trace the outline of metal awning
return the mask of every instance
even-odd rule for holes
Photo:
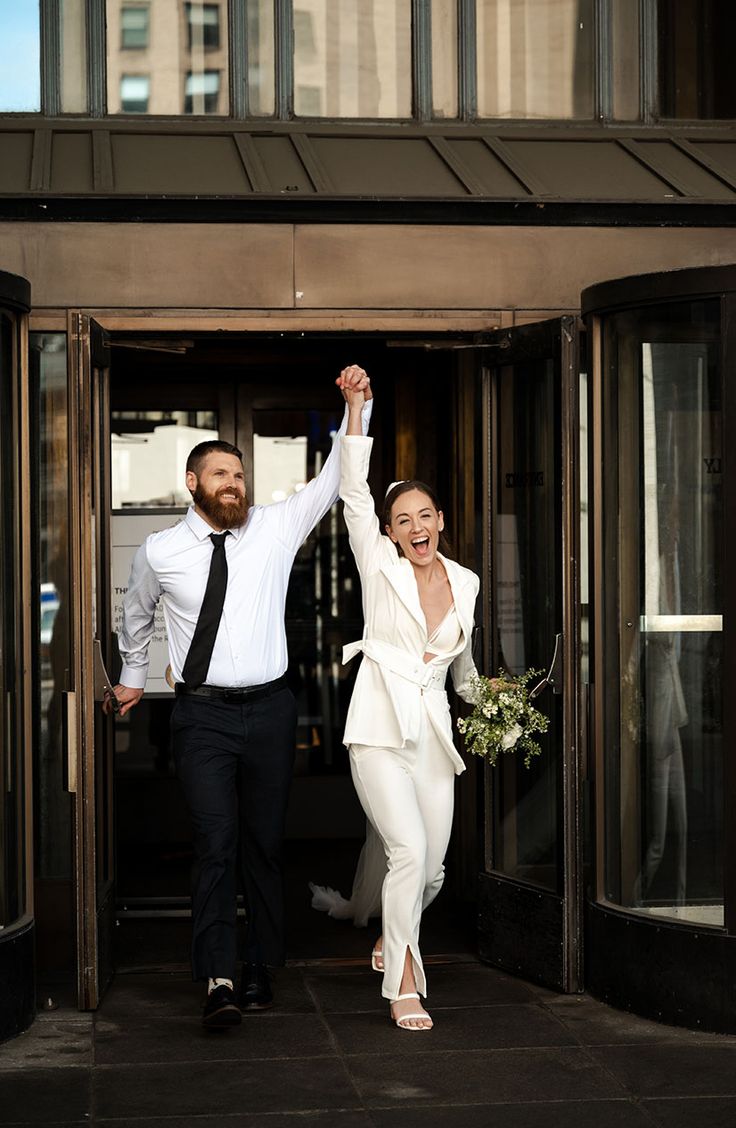
[[[0,200],[59,198],[276,201],[411,201],[498,202],[507,205],[571,203],[725,205],[736,201],[736,129],[588,128],[485,126],[450,123],[380,125],[272,123],[242,127],[231,122],[125,119],[83,120],[5,117],[0,117]]]

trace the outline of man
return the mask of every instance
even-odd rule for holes
[[[285,955],[283,901],[280,856],[295,747],[296,706],[285,676],[288,662],[284,615],[290,570],[300,545],[338,497],[340,470],[337,440],[318,477],[285,501],[265,507],[248,505],[241,452],[229,443],[214,441],[195,446],[187,461],[186,484],[194,501],[185,518],[173,527],[150,536],[134,556],[119,641],[124,666],[116,692],[122,716],[139,702],[145,685],[156,603],[162,599],[176,696],[171,722],[176,766],[192,818],[195,854],[192,902],[192,962],[194,978],[209,983],[202,1021],[209,1028],[239,1024],[242,1009],[263,1010],[274,1003],[267,967],[284,965]],[[247,922],[244,965],[239,997],[235,997],[237,861],[239,843]],[[367,375],[354,364],[343,370],[341,380],[371,396]],[[361,421],[366,432],[372,404],[366,404]],[[339,435],[347,425],[347,409]]]

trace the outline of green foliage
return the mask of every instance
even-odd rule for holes
[[[524,751],[524,764],[528,768],[533,757],[541,754],[541,749],[532,734],[548,731],[549,719],[530,703],[527,685],[541,676],[541,671],[530,669],[526,673],[513,677],[501,670],[496,678],[475,677],[472,682],[475,704],[470,717],[457,719],[457,727],[464,736],[466,747],[474,754],[484,757],[491,765],[495,765],[499,754],[519,750]]]

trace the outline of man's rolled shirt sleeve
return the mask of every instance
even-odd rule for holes
[[[123,661],[120,684],[132,689],[145,689],[149,664],[148,649],[154,631],[156,606],[163,592],[155,573],[149,564],[146,542],[137,550],[133,560],[128,588],[123,601],[123,617],[122,628],[119,634],[119,648]]]

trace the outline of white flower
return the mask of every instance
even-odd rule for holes
[[[519,738],[522,734],[522,729],[518,724],[514,724],[503,736],[501,740],[502,750],[507,751],[513,748]]]

